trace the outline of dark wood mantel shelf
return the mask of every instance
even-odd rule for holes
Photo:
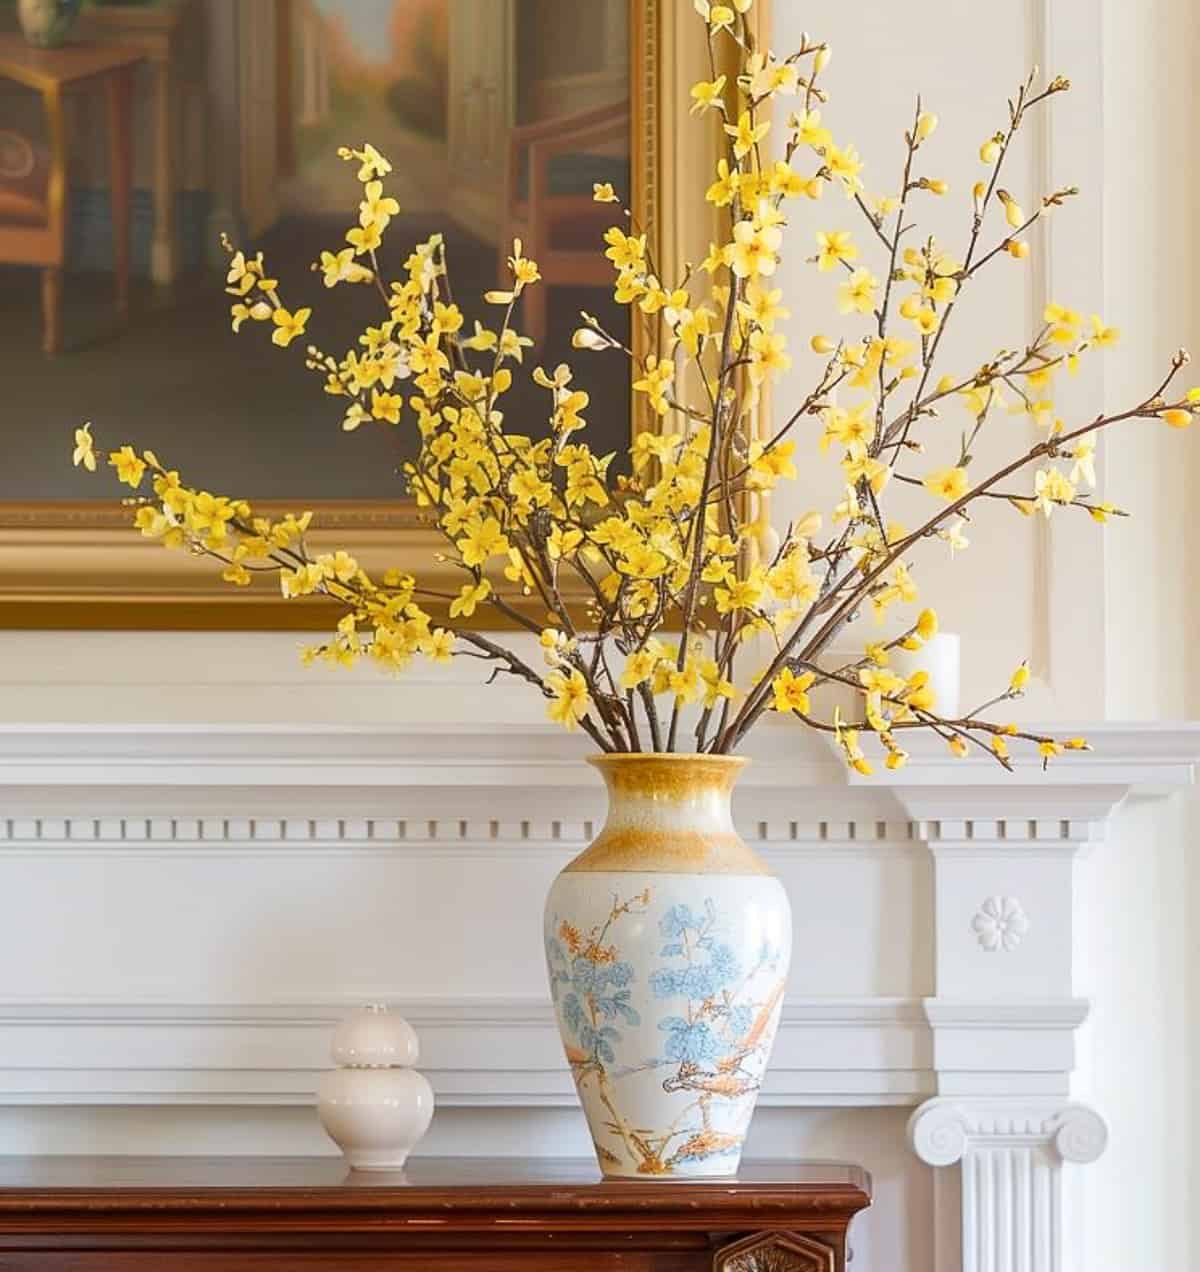
[[[847,1227],[855,1214],[870,1204],[870,1177],[858,1167],[831,1163],[750,1163],[735,1180],[603,1182],[590,1162],[490,1159],[418,1159],[401,1175],[350,1175],[338,1158],[0,1158],[0,1272],[376,1272],[417,1268],[494,1272],[845,1272]]]

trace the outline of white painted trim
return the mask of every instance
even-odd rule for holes
[[[1034,53],[1047,81],[1058,73],[1067,75],[1073,84],[1069,93],[1049,104],[1042,169],[1049,189],[1072,183],[1080,188],[1086,207],[1066,207],[1046,220],[1044,298],[1065,303],[1086,313],[1103,313],[1106,266],[1103,235],[1104,189],[1102,20],[1096,0],[1035,0],[1040,47]],[[1083,516],[1050,518],[1044,591],[1046,672],[1056,714],[1099,719],[1106,715],[1107,651],[1105,531]],[[1120,405],[1107,400],[1104,356],[1090,361],[1088,372],[1070,384],[1057,384],[1055,396],[1068,418],[1081,422]],[[1102,479],[1097,493],[1102,497],[1105,445],[1103,434],[1096,438],[1097,464]]]
[[[0,788],[116,786],[238,789],[248,787],[492,787],[524,782],[539,789],[560,786],[599,789],[599,780],[580,762],[590,749],[585,742],[551,725],[467,725],[424,722],[391,726],[147,725],[0,725]],[[753,737],[745,788],[845,786],[888,793],[926,786],[1056,789],[1054,798],[1062,799],[1062,788],[1119,785],[1129,790],[1185,784],[1200,753],[1200,725],[1072,725],[1053,725],[1055,735],[1087,734],[1095,751],[1060,756],[1044,774],[1036,757],[1019,752],[1012,775],[982,754],[955,760],[937,737],[916,734],[904,740],[912,761],[900,772],[850,780],[828,746],[787,725],[766,725]]]
[[[210,1003],[86,1000],[0,1001],[0,1105],[310,1105],[318,1073],[329,1065],[327,1050],[334,1025],[356,1004],[395,998],[373,985],[354,995],[263,1003]],[[930,1020],[938,1015],[935,1005],[905,998],[805,998],[788,1000],[762,1103],[778,1107],[914,1105],[936,1089]],[[443,1106],[572,1107],[576,1101],[548,1001],[533,998],[457,999],[402,1000],[396,1006],[422,1037],[422,1065]],[[998,1004],[960,1003],[952,1008],[975,1029],[1071,1030],[1087,1005],[1035,1001]]]
[[[319,1072],[329,1067],[328,1046],[333,1027],[354,1005],[394,997],[371,987],[354,996],[266,1004],[74,1001],[0,1002],[0,1106],[141,1104],[158,1105],[310,1105]],[[927,1031],[919,1002],[903,999],[807,999],[787,1004],[764,1103],[783,1107],[911,1104],[933,1092]],[[540,999],[426,999],[399,1003],[398,1008],[417,1030],[423,1046],[421,1065],[444,1107],[574,1107],[576,1099],[549,1003]]]
[[[1040,85],[1063,73],[1072,81],[1071,91],[1039,108],[1032,129],[1036,194],[1074,183],[1088,203],[1068,206],[1043,219],[1035,230],[1029,322],[1032,331],[1040,324],[1046,302],[1053,299],[1086,312],[1103,312],[1105,265],[1103,246],[1103,129],[1103,70],[1100,15],[1095,0],[1026,0],[1029,65],[1040,67]],[[1103,718],[1106,680],[1104,534],[1085,517],[1055,517],[1036,521],[1033,586],[1033,674],[1051,692],[1055,714]],[[1055,396],[1069,418],[1081,421],[1098,415],[1106,404],[1104,359],[1096,357],[1076,383],[1059,385]],[[1104,438],[1096,438],[1098,467],[1103,470]]]

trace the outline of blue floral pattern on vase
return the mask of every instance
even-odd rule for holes
[[[603,1167],[655,1176],[686,1172],[703,1162],[705,1174],[719,1171],[724,1160],[736,1167],[778,1020],[786,959],[768,940],[746,948],[746,933],[724,918],[712,896],[655,906],[655,887],[630,896],[611,895],[609,910],[592,925],[549,913],[546,947],[552,993],[564,1034],[567,1055]],[[670,1119],[661,1125],[644,1126],[632,1106],[646,1107],[634,1091],[649,1078],[669,1101]],[[624,933],[629,930],[638,946],[655,937],[647,971],[640,977],[633,958],[625,956]]]

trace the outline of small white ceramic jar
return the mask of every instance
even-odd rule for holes
[[[419,1047],[415,1032],[405,1020],[382,1005],[373,1004],[351,1014],[338,1026],[333,1038],[332,1057],[340,1067],[323,1075],[318,1090],[318,1113],[325,1130],[339,1146],[353,1171],[392,1171],[402,1169],[413,1148],[427,1132],[434,1110],[434,1094],[426,1078],[412,1067],[418,1061]]]

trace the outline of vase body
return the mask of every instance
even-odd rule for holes
[[[80,12],[83,0],[18,0],[18,17],[24,35],[28,43],[36,47],[55,47],[64,42]]]
[[[357,1171],[395,1171],[403,1168],[412,1150],[428,1130],[434,1110],[434,1094],[425,1076],[411,1068],[338,1068],[321,1075],[318,1087],[318,1116],[325,1130],[341,1149],[350,1168]]]
[[[338,1068],[321,1075],[316,1099],[319,1119],[354,1171],[394,1171],[402,1169],[410,1153],[427,1131],[434,1112],[434,1093],[426,1078],[413,1068],[419,1057],[418,1038],[409,1024],[382,1004],[372,1004],[350,1014],[335,1030],[331,1051]]]
[[[559,1029],[602,1170],[608,1177],[726,1177],[735,1173],[778,1026],[791,951],[790,909],[784,889],[734,830],[729,802],[742,761],[731,757],[644,754],[594,756],[610,791],[608,820],[594,842],[559,874],[550,890],[544,915],[547,965]]]

